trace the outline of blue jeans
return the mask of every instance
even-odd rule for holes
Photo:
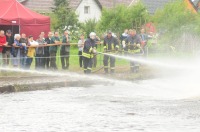
[[[26,62],[26,66],[25,67],[26,69],[30,69],[31,63],[32,65],[33,58],[29,57],[27,57]]]

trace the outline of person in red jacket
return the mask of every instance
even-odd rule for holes
[[[6,41],[6,37],[3,30],[0,30],[0,53],[2,53],[3,48],[4,44],[5,46],[7,42]]]
[[[3,30],[0,30],[0,57],[2,57],[2,54],[3,46],[7,44],[6,38],[5,34]],[[2,63],[2,59],[0,59],[0,66]]]

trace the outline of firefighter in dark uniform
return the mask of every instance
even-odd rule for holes
[[[117,39],[117,37],[116,39],[113,35],[112,37],[112,33],[113,32],[109,31],[108,30],[107,35],[104,39],[104,52],[110,54],[114,54],[117,50],[118,52],[119,47],[119,43]],[[107,55],[104,55],[104,61],[103,59],[104,66],[104,70],[107,75],[108,71],[108,67],[109,69],[108,64],[110,58],[110,70],[111,68],[110,72],[111,74],[115,72],[115,57]]]
[[[139,58],[138,57],[141,53],[142,52],[141,49],[141,41],[140,37],[136,34],[136,30],[135,29],[131,29],[133,30],[130,30],[130,35],[122,42],[123,48],[127,48],[128,49],[128,53],[135,58]],[[140,64],[136,61],[132,61],[131,60],[130,65],[131,72],[138,72],[139,70],[139,68]]]
[[[83,50],[82,54],[83,58],[84,72],[86,74],[90,74],[92,69],[93,59],[94,55],[97,53],[95,45],[96,41],[95,42],[96,34],[93,32],[91,32],[88,39],[85,41]]]

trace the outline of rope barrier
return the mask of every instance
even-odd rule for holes
[[[36,48],[39,47],[45,47],[56,46],[60,46],[65,45],[63,46],[67,45],[66,46],[74,45],[78,45],[78,43],[72,43],[68,44],[64,43],[54,44],[48,44],[44,43],[42,44],[31,46],[25,46],[28,47]],[[12,47],[19,48],[24,46],[12,46],[4,45],[0,45],[0,47]],[[95,44],[99,45],[104,44],[101,42]]]

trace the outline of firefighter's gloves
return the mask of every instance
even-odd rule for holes
[[[137,48],[140,48],[140,44],[136,44]]]
[[[117,45],[116,44],[115,50],[118,51],[119,50],[119,46]]]
[[[93,47],[92,52],[93,54],[97,54],[97,50],[94,48]]]

